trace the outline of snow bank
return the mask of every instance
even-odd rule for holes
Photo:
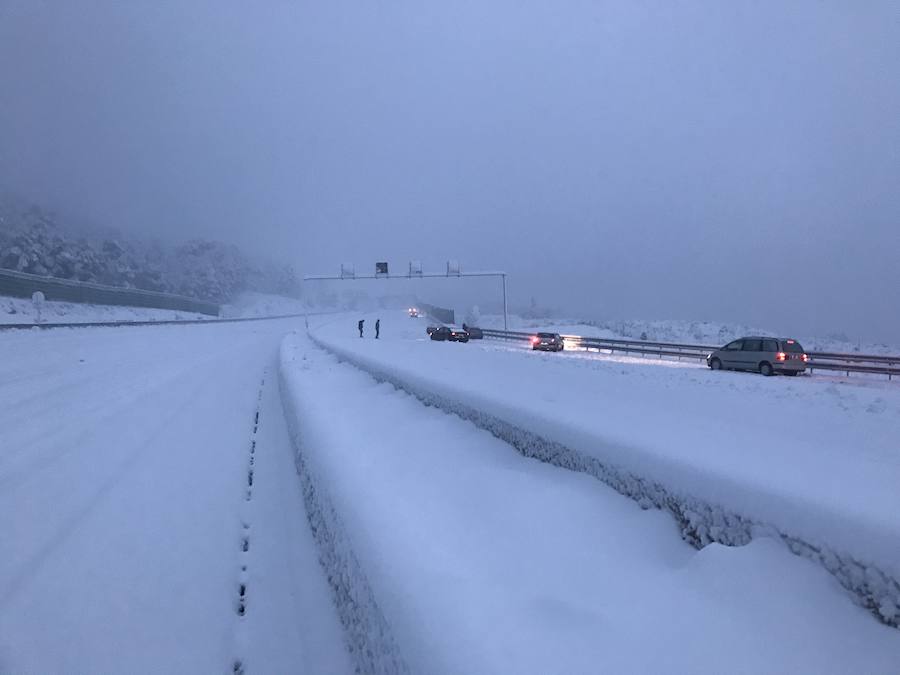
[[[900,635],[854,606],[827,573],[766,538],[735,549],[713,544],[698,551],[684,543],[668,517],[655,510],[646,510],[581,474],[522,458],[506,443],[455,416],[428,406],[313,347],[304,336],[287,336],[281,349],[281,379],[310,518],[361,672],[484,673],[553,673],[742,672],[889,673],[900,660]]]
[[[279,378],[285,415],[296,453],[296,468],[302,484],[304,502],[313,535],[320,552],[320,561],[326,570],[340,618],[357,672],[377,674],[407,673],[408,669],[401,656],[393,637],[369,586],[366,576],[357,559],[341,519],[334,507],[325,482],[316,479],[316,466],[311,462],[309,449],[327,444],[327,439],[321,438],[313,424],[301,424],[298,412],[304,405],[304,387],[309,387],[295,376],[303,377],[305,368],[302,355],[299,363],[296,352],[291,345],[282,344]]]
[[[162,321],[185,320],[206,320],[214,317],[194,313],[161,309],[87,304],[52,301],[45,301],[42,306],[40,318],[41,323],[80,323],[122,321]],[[0,324],[34,323],[38,317],[31,299],[15,298],[0,296]]]
[[[900,625],[900,497],[900,459],[896,451],[897,413],[886,390],[875,389],[862,399],[882,402],[882,419],[868,411],[831,424],[806,410],[836,397],[844,409],[856,394],[813,385],[799,397],[803,404],[791,422],[776,419],[760,400],[777,403],[772,414],[790,417],[795,407],[786,403],[793,390],[768,388],[801,386],[781,380],[750,380],[746,390],[735,386],[732,372],[714,381],[714,391],[705,391],[695,410],[689,404],[696,385],[682,370],[661,368],[636,387],[611,374],[576,370],[550,354],[525,362],[520,354],[502,354],[472,345],[449,345],[403,339],[379,343],[347,339],[331,325],[313,334],[317,344],[379,378],[411,393],[425,403],[450,411],[492,432],[531,458],[592,475],[645,506],[667,510],[676,518],[686,539],[696,546],[718,543],[739,546],[761,536],[775,537],[796,553],[819,563],[879,619],[893,626]],[[583,382],[586,375],[613,389],[603,392]],[[749,424],[758,414],[766,424]]]

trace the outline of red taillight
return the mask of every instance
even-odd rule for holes
[[[801,358],[804,362],[808,362],[809,361],[809,357],[806,353],[802,354]]]
[[[778,352],[776,355],[776,360],[779,361],[785,361],[786,359],[786,354],[783,352]]]
[[[541,340],[536,336],[534,336],[531,338],[531,342],[536,344],[537,343]]]

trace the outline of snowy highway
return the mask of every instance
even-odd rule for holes
[[[177,326],[8,333],[0,335],[0,525],[4,549],[0,561],[0,672],[231,672],[236,662],[261,672],[342,672],[346,664],[338,623],[309,536],[278,396],[275,360],[280,337],[298,324],[297,320],[209,326]],[[248,502],[248,469],[253,446],[256,479]],[[238,615],[244,584],[244,616]]]
[[[314,347],[304,336],[288,336],[281,355],[289,406],[295,411],[301,452],[315,496],[311,507],[330,532],[326,556],[356,602],[344,623],[379,627],[359,643],[371,656],[361,670],[369,672],[458,673],[722,673],[889,673],[900,660],[900,636],[854,605],[825,571],[765,538],[737,549],[713,544],[697,551],[683,541],[668,514],[642,508],[587,476],[521,457],[512,447],[470,423],[423,403]],[[371,349],[388,348],[390,331],[384,344],[347,338]],[[436,349],[468,349],[463,345],[433,344]],[[329,326],[337,334],[340,321]]]
[[[886,625],[898,611],[892,584],[900,564],[896,520],[899,461],[894,451],[900,409],[895,389],[878,385],[849,387],[621,361],[571,360],[487,343],[447,344],[425,340],[424,321],[385,311],[380,340],[355,338],[356,315],[311,316],[309,336],[302,318],[230,324],[14,332],[0,335],[0,516],[4,542],[0,565],[0,672],[459,673],[720,673],[893,673],[900,662],[900,630]],[[756,426],[727,411],[746,405],[771,423]],[[542,434],[552,443],[528,445]]]

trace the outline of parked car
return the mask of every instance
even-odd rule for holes
[[[794,376],[805,371],[809,359],[799,342],[793,339],[751,336],[735,340],[709,354],[707,358],[707,364],[712,370],[727,369],[755,371],[767,376],[777,373]]]
[[[555,351],[564,351],[564,343],[563,339],[559,334],[553,333],[547,333],[541,332],[531,338],[532,350]]]
[[[468,342],[469,338],[468,334],[460,328],[451,326],[441,326],[433,329],[430,333],[430,339],[437,341],[445,341]]]
[[[450,340],[460,342],[468,342],[470,338],[468,332],[456,326],[450,326]]]
[[[427,326],[426,328],[426,332],[429,336],[433,334],[438,328],[439,327],[433,326]]]
[[[484,339],[483,330],[477,327],[469,326],[464,326],[464,330],[467,332],[469,339]]]

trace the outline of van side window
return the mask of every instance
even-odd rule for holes
[[[750,351],[755,352],[762,351],[762,340],[754,339],[745,339],[743,342],[743,351]]]
[[[723,350],[734,351],[741,350],[742,342],[744,341],[739,339],[732,342],[723,347]]]
[[[770,352],[775,352],[779,351],[778,346],[778,342],[775,340],[763,340],[763,351]]]

